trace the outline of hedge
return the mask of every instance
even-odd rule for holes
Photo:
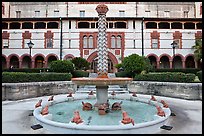
[[[29,82],[37,82],[54,81],[70,81],[72,77],[72,74],[68,73],[33,73],[17,72],[3,72],[2,75],[2,82],[5,83],[12,83]]]
[[[80,77],[88,77],[89,76],[89,72],[80,70],[76,70],[72,72],[73,78]]]
[[[125,71],[123,71],[115,73],[116,77],[132,77],[130,73]]]
[[[180,68],[182,69],[174,68],[176,69],[172,68],[171,69],[169,68],[165,68],[161,69],[152,69],[151,72],[178,72],[187,73],[191,73],[195,74],[199,71],[201,70],[198,68],[184,68],[186,69]]]
[[[134,81],[152,81],[167,82],[194,82],[194,80],[196,75],[192,73],[184,74],[186,73],[178,72],[160,72],[162,73],[154,72],[156,73],[140,74],[139,74],[135,76]]]
[[[21,72],[34,73],[40,73],[40,70],[42,72],[46,72],[51,70],[48,68],[13,68],[12,70],[7,68],[6,69],[2,69],[2,72],[12,72],[10,71],[15,72]]]
[[[202,82],[202,69],[200,72],[199,70],[196,74],[201,82]]]

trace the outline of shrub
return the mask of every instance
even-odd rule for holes
[[[30,82],[37,82],[54,81],[70,81],[72,76],[70,73],[32,73],[16,72],[3,72],[2,75],[2,82],[5,83],[13,83]]]
[[[71,61],[75,66],[76,70],[85,70],[89,69],[90,63],[85,59],[80,57],[76,57],[71,60]]]
[[[124,70],[125,71],[131,73],[132,77],[136,76],[134,75],[137,74],[142,73],[140,72],[144,70],[148,72],[151,68],[152,67],[150,63],[149,59],[142,56],[140,56],[136,54],[133,54],[129,56],[124,58],[124,59],[122,63]]]
[[[202,82],[202,71],[203,70],[199,71],[195,74],[197,75],[199,80]]]
[[[129,72],[123,71],[115,73],[116,77],[132,77],[132,76]]]
[[[161,73],[153,73],[143,74],[139,74],[135,76],[134,80],[143,81],[153,81],[168,82],[193,82],[195,78],[195,74],[189,73],[187,74],[179,72],[163,72]]]
[[[72,62],[68,60],[55,60],[57,61],[52,61],[50,64],[50,70],[51,72],[64,73],[72,73],[74,70],[74,66]]]
[[[74,78],[77,77],[88,77],[89,76],[89,72],[86,71],[76,70],[75,71],[74,70],[72,74]]]

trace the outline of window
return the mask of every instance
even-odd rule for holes
[[[166,22],[161,22],[158,24],[159,28],[160,29],[170,29],[170,23]]]
[[[58,17],[59,15],[59,10],[54,10],[54,17]]]
[[[121,37],[119,36],[117,36],[117,48],[121,48]]]
[[[115,43],[116,45],[115,40],[115,36],[111,36],[111,48],[116,48],[116,46]]]
[[[153,22],[149,22],[145,23],[147,30],[148,28],[157,29],[157,23]]]
[[[150,10],[146,10],[145,13],[146,17],[149,17],[150,15]]]
[[[85,17],[85,11],[80,11],[80,17]]]
[[[94,44],[93,39],[94,39],[93,36],[88,36],[90,37],[84,36],[83,39],[83,48],[93,48],[94,47],[93,44]]]
[[[115,22],[115,28],[126,28],[126,22]]]
[[[89,22],[79,22],[78,24],[78,28],[89,28]]]
[[[134,46],[133,44],[134,47],[132,48],[136,48],[136,43],[134,39],[133,42]]]
[[[71,40],[69,40],[69,48],[71,48]]]
[[[35,25],[35,29],[45,29],[46,27],[46,23],[42,22],[36,22]]]
[[[119,15],[120,17],[124,17],[125,15],[125,11],[119,11]]]
[[[50,29],[58,29],[58,23],[56,22],[48,22],[47,24],[47,28]]]
[[[121,46],[122,43],[121,38],[122,37],[118,35],[116,38],[113,34],[111,37],[111,48],[121,48],[122,44]]]
[[[21,16],[21,11],[16,11],[16,18],[20,18]]]
[[[47,38],[46,40],[47,48],[52,48],[53,46],[52,38]]]
[[[2,5],[2,13],[4,16],[5,12],[5,7],[6,6]]]
[[[95,23],[91,23],[91,28],[95,28]]]
[[[135,21],[133,21],[133,29],[135,29]]]
[[[87,44],[87,40],[88,40],[86,36],[84,36],[83,39],[83,48],[88,48]]]
[[[174,47],[177,49],[177,48],[181,48],[180,43],[180,39],[174,39],[174,41],[178,44]]]
[[[9,39],[3,39],[3,48],[8,48],[9,47],[9,43],[8,45],[9,42]]]
[[[2,23],[2,29],[8,29],[8,23]]]
[[[12,22],[11,24],[10,22],[10,27],[8,28],[13,29],[20,29],[21,25],[20,23],[16,22]]]
[[[164,11],[164,17],[168,17],[169,19],[170,15],[170,11]]]
[[[69,21],[69,29],[71,29],[71,21]]]
[[[93,36],[89,36],[89,45],[88,43],[89,47],[89,48],[93,48]]]
[[[29,48],[27,43],[31,42],[30,41],[30,39],[24,39],[24,48]]]
[[[35,17],[40,17],[40,11],[35,11]]]
[[[200,6],[200,15],[202,15],[202,3]]]
[[[182,23],[178,22],[174,22],[172,23],[171,24],[171,28],[174,29],[182,29]]]
[[[113,28],[113,22],[110,22],[109,24],[109,28]]]
[[[22,29],[33,29],[33,23],[29,22],[26,22],[22,23]]]
[[[184,11],[184,18],[188,18],[188,11]]]
[[[157,49],[158,47],[158,39],[152,39],[152,48]]]

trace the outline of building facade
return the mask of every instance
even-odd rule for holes
[[[71,59],[75,57],[80,57],[84,58],[91,63],[91,71],[96,73],[97,57],[98,15],[95,9],[97,5],[102,3],[107,5],[109,10],[106,15],[107,25],[107,41],[109,64],[109,72],[116,72],[114,65],[121,63],[124,57],[128,56],[134,53],[149,58],[152,65],[156,68],[197,68],[201,67],[201,63],[195,60],[192,47],[195,43],[196,39],[202,39],[202,2],[2,2],[2,68],[8,68],[12,65],[16,68],[44,68],[49,67],[50,62],[54,60],[62,60]],[[27,43],[31,41],[34,44],[32,48],[29,48]],[[174,41],[178,45],[174,48],[171,46]]]

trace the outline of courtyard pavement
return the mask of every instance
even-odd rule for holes
[[[176,116],[170,116],[168,123],[165,125],[167,125],[174,127],[170,130],[166,130],[162,129],[161,130],[158,134],[202,134],[202,101],[200,100],[188,100],[173,98],[157,96],[154,97],[158,100],[164,99],[162,100],[164,100],[168,103],[171,110]],[[43,99],[43,101],[47,101],[49,97],[50,96],[46,96],[42,97],[38,97],[34,98],[15,101],[2,101],[2,134],[53,134],[43,128],[35,130],[32,129],[31,126],[36,124],[33,116],[29,116],[29,114],[31,114],[34,109],[34,105],[38,102],[39,99]],[[148,95],[137,94],[138,97],[142,96],[143,97],[149,98],[152,96]],[[66,96],[65,95],[65,94],[61,94],[61,95],[54,96],[58,98]]]

